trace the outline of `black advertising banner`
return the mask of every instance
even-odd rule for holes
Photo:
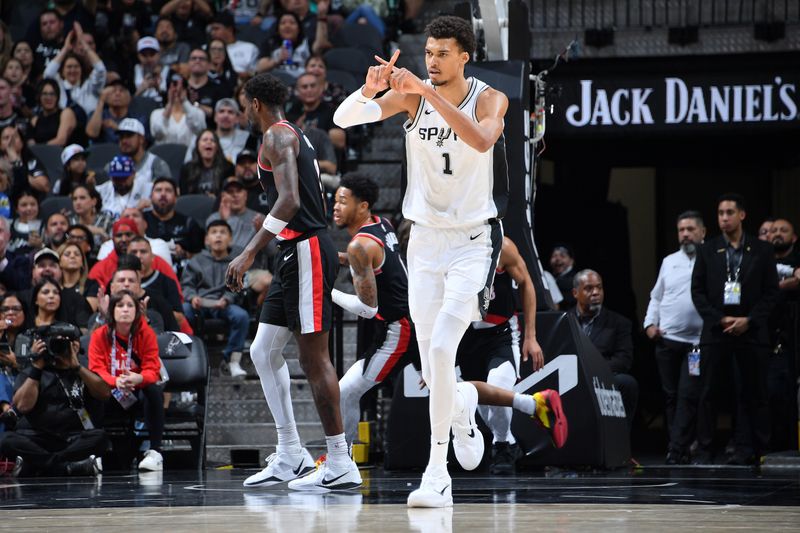
[[[547,135],[573,138],[587,136],[626,135],[667,135],[687,133],[707,133],[734,134],[785,131],[800,128],[800,53],[756,54],[738,56],[710,56],[646,59],[637,58],[587,59],[560,65],[549,78],[549,83],[558,90],[548,101],[554,112],[547,117]]]

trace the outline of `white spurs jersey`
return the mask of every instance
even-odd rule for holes
[[[405,218],[427,227],[453,228],[474,226],[504,216],[508,200],[508,180],[504,136],[500,136],[494,147],[483,153],[471,147],[455,134],[440,114],[422,97],[415,115],[404,124],[406,132],[406,166],[403,207],[402,211]],[[479,95],[490,86],[472,77],[467,80],[469,87],[466,97],[457,108],[477,123],[476,108]]]

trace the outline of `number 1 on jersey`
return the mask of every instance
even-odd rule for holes
[[[444,174],[448,175],[452,175],[452,172],[450,160],[450,154],[448,153],[443,153],[442,155],[445,161],[444,166],[444,171],[443,169]]]

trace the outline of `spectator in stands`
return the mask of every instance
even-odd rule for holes
[[[228,54],[225,42],[220,39],[210,39],[207,47],[210,65],[209,76],[211,79],[219,82],[221,91],[224,97],[228,97],[232,96],[238,83],[238,75],[235,70]]]
[[[576,300],[575,312],[581,328],[607,362],[613,375],[613,382],[622,397],[629,429],[632,425],[639,396],[639,388],[636,379],[629,374],[634,359],[631,321],[626,318],[604,307],[604,289],[602,279],[596,271],[586,269],[575,274],[573,281],[573,295]]]
[[[87,167],[87,159],[88,153],[80,144],[71,144],[63,149],[60,156],[63,167],[63,177],[57,180],[53,187],[53,195],[68,195],[77,185],[83,185],[94,186],[95,182],[95,172]]]
[[[295,87],[295,91],[299,104],[287,110],[287,119],[296,124],[302,129],[317,128],[327,132],[334,147],[339,150],[344,150],[346,143],[346,136],[344,130],[336,126],[333,121],[334,108],[322,101],[322,92],[323,88],[317,76],[309,73],[304,73],[298,79]]]
[[[13,171],[10,164],[6,160],[0,159],[0,217],[8,219],[12,218],[11,202],[7,192],[10,192],[11,182],[13,175]]]
[[[159,15],[163,17],[170,17],[176,30],[178,40],[188,43],[192,47],[200,46],[206,40],[206,25],[213,16],[213,12],[207,0],[170,0],[164,3]]]
[[[120,152],[135,161],[136,180],[148,185],[148,197],[153,178],[159,176],[171,176],[171,171],[168,164],[161,158],[146,149],[145,128],[139,120],[132,118],[127,118],[119,123],[118,131]]]
[[[184,164],[181,171],[180,184],[180,189],[183,194],[205,194],[216,197],[225,178],[234,174],[233,165],[227,160],[220,143],[220,139],[214,131],[207,129],[199,135],[196,142],[192,160]]]
[[[86,132],[88,137],[99,143],[118,143],[118,128],[120,123],[127,118],[132,118],[138,120],[144,125],[148,117],[135,116],[130,113],[131,95],[129,89],[121,79],[109,81],[101,93],[97,105],[86,126]]]
[[[178,40],[177,34],[173,23],[171,19],[167,17],[160,17],[157,21],[154,34],[160,46],[160,62],[163,67],[172,67],[174,70],[178,64],[184,64],[188,62],[190,52],[190,48],[188,44]]]
[[[316,127],[309,127],[302,130],[314,147],[321,174],[321,179],[324,185],[335,190],[338,186],[338,178],[332,179],[337,173],[338,168],[336,151],[332,141],[328,133]]]
[[[204,231],[197,221],[175,210],[178,194],[177,188],[174,181],[170,178],[162,177],[155,180],[151,194],[151,200],[152,210],[145,211],[143,215],[147,225],[146,235],[151,238],[162,239],[167,242],[174,258],[179,260],[186,259],[202,250],[204,238]]]
[[[247,208],[262,214],[269,211],[269,205],[264,190],[259,181],[257,166],[257,153],[249,149],[245,149],[240,152],[236,158],[235,175],[241,182],[247,194],[247,200],[246,204]]]
[[[214,121],[217,125],[216,134],[225,157],[228,161],[236,161],[236,157],[240,152],[246,148],[255,149],[255,140],[251,134],[246,130],[238,127],[240,114],[239,106],[233,98],[223,98],[214,107]],[[185,189],[181,188],[181,193],[188,194]]]
[[[217,13],[209,27],[210,35],[212,39],[219,39],[225,43],[228,56],[234,69],[240,78],[252,75],[255,71],[257,62],[259,55],[259,50],[253,43],[237,40],[235,26],[232,14],[227,11],[222,11]]]
[[[103,430],[94,428],[89,413],[92,399],[103,401],[110,397],[109,388],[97,374],[82,366],[78,359],[80,344],[77,340],[72,342],[68,351],[62,354],[54,354],[52,361],[43,356],[47,349],[43,340],[36,340],[31,347],[31,353],[36,355],[31,362],[17,377],[13,403],[21,418],[15,431],[5,433],[0,441],[0,452],[7,457],[16,457],[16,463],[13,474],[22,477],[34,475],[97,475],[103,471],[100,456],[107,450],[107,440]]]
[[[11,234],[9,222],[6,218],[0,217],[0,284],[8,291],[19,291],[30,287],[30,282],[31,262],[28,255],[15,253],[8,248],[11,238]]]
[[[71,224],[67,232],[67,243],[77,245],[82,251],[86,257],[90,269],[97,261],[95,253],[94,240],[91,232],[88,227],[81,224]]]
[[[198,107],[205,115],[207,123],[213,122],[214,105],[219,100],[230,95],[224,93],[220,81],[210,79],[209,74],[210,63],[207,51],[200,48],[194,48],[189,55],[189,78],[186,85],[187,91],[187,97],[190,102]]]
[[[129,219],[136,223],[137,230],[136,232],[137,236],[145,236],[147,229],[147,222],[143,215],[143,213],[140,209],[133,207],[129,207],[122,211],[121,218]],[[150,243],[153,250],[154,254],[158,256],[171,267],[172,261],[169,247],[165,240],[158,238],[148,238],[147,239]],[[110,241],[106,241],[100,248],[98,252],[98,259],[105,259],[114,249],[114,243]]]
[[[17,110],[23,116],[28,116],[32,113],[31,109],[36,106],[36,90],[29,80],[20,61],[15,58],[11,58],[6,62],[2,76],[8,83],[10,87],[10,93],[13,110]]]
[[[138,62],[134,67],[134,77],[135,95],[151,99],[160,104],[163,102],[163,95],[167,89],[167,69],[160,64],[160,45],[154,37],[146,36],[139,39],[137,43],[137,54]]]
[[[13,184],[11,196],[12,203],[16,201],[21,193],[27,190],[36,196],[40,200],[44,198],[50,189],[50,181],[46,173],[44,165],[30,150],[23,142],[21,133],[16,126],[6,126],[0,133],[0,156],[8,162],[13,168]]]
[[[16,356],[16,341],[19,333],[23,331],[25,320],[25,310],[22,303],[14,292],[8,292],[0,297],[0,345],[0,367],[0,381],[4,381],[0,389],[5,386],[5,394],[0,390],[9,408],[13,392],[13,385],[19,366]],[[3,424],[4,415],[8,410],[4,404],[0,418],[0,424]],[[7,423],[5,429],[9,429]],[[15,418],[15,414],[10,415]]]
[[[767,217],[762,223],[759,228],[758,235],[758,239],[763,241],[770,242],[771,238],[771,229],[775,219],[774,217]]]
[[[167,99],[165,107],[154,110],[150,116],[150,126],[154,144],[173,143],[191,145],[196,141],[196,137],[206,126],[206,120],[204,112],[198,107],[194,106],[188,99],[185,81],[177,72],[172,72],[167,92]]]
[[[128,249],[129,254],[138,258],[141,264],[141,268],[139,272],[141,287],[151,299],[163,299],[171,310],[176,324],[171,321],[167,322],[167,317],[163,317],[165,321],[165,327],[172,329],[166,324],[178,326],[187,320],[183,314],[181,290],[176,280],[163,275],[153,267],[154,256],[149,239],[137,235],[131,242]]]
[[[39,218],[39,204],[38,199],[30,190],[23,190],[21,194],[17,197],[15,211],[17,215],[11,226],[11,239],[8,246],[9,250],[19,253],[28,253],[42,247],[42,222]]]
[[[8,27],[5,21],[0,21],[0,65],[4,64],[12,57],[13,53],[12,49],[13,45],[13,41]]]
[[[34,62],[34,55],[32,46],[26,40],[20,40],[15,43],[12,50],[12,56],[19,61],[23,69],[25,79],[31,82],[35,79],[35,71],[33,70]]]
[[[297,78],[303,73],[306,60],[311,56],[311,52],[320,53],[324,45],[318,42],[310,43],[303,34],[299,18],[291,12],[285,12],[278,18],[277,31],[272,37],[264,42],[261,51],[261,57],[258,62],[257,67],[258,72],[279,70]],[[316,36],[321,37],[323,33],[318,32]]]
[[[24,120],[19,116],[14,107],[14,101],[12,93],[12,86],[10,81],[4,78],[0,78],[0,128],[15,127],[20,120],[24,125]]]
[[[769,244],[743,232],[742,223],[746,216],[743,198],[737,194],[725,194],[719,198],[717,214],[721,235],[707,241],[698,251],[692,278],[692,299],[702,319],[700,373],[702,388],[699,402],[697,436],[698,452],[694,458],[695,463],[706,464],[712,461],[712,445],[716,422],[714,391],[724,366],[733,365],[737,403],[734,433],[736,452],[727,460],[731,464],[754,464],[767,447],[770,428],[768,385],[769,339],[768,318],[779,295],[774,252]]]
[[[69,219],[71,225],[82,225],[90,232],[91,241],[87,241],[87,245],[92,249],[99,246],[109,238],[111,226],[115,218],[108,212],[103,210],[102,196],[93,186],[77,184],[73,187],[71,196],[73,209]],[[85,254],[91,252],[84,249]]]
[[[383,38],[386,32],[386,25],[384,21],[389,15],[389,3],[384,1],[375,1],[371,2],[363,0],[344,0],[342,3],[346,23],[365,23],[375,28]]]
[[[98,302],[96,296],[91,294],[92,284],[88,279],[89,266],[85,255],[80,247],[76,244],[67,242],[63,244],[58,248],[57,252],[59,256],[59,264],[62,274],[61,286],[64,292],[72,291],[85,298],[93,312],[97,310]]]
[[[247,1],[232,0],[228,2],[228,9],[233,13],[236,25],[239,26],[247,25],[258,26],[263,30],[268,29],[275,21],[274,17],[269,16],[272,9],[272,0],[258,0],[257,2]]]
[[[319,20],[316,14],[311,11],[309,0],[279,0],[280,5],[279,13],[290,12],[296,15],[301,22],[303,33],[310,42],[314,42],[316,38],[316,33],[321,24],[327,24],[326,16],[320,16],[324,20]],[[276,23],[266,37],[270,38],[272,33],[277,32],[278,26]]]
[[[62,31],[65,33],[77,23],[85,28],[90,33],[94,32],[95,27],[94,23],[95,19],[93,12],[82,4],[89,2],[83,2],[79,0],[60,0],[52,2],[52,7],[62,20],[63,27]],[[26,37],[34,40],[41,37],[42,27],[34,22],[29,27]]]
[[[63,147],[77,141],[73,135],[77,130],[77,121],[74,111],[69,107],[59,108],[60,89],[56,80],[46,79],[39,84],[38,95],[38,111],[31,119],[28,142],[30,145],[37,144],[49,144]]]
[[[37,281],[32,288],[28,302],[30,306],[31,312],[27,317],[28,321],[27,328],[33,328],[53,324],[58,321],[62,321],[61,317],[65,317],[63,321],[71,323],[77,327],[81,327],[74,313],[65,313],[65,305],[62,300],[62,290],[58,281],[51,277],[47,276]],[[57,257],[52,250],[44,249],[40,253],[45,252]],[[87,323],[83,323],[82,328],[86,329]],[[23,306],[27,301],[23,299]],[[85,312],[80,314],[84,316]]]
[[[108,173],[110,180],[98,186],[96,190],[100,193],[102,200],[102,212],[115,221],[126,207],[147,207],[149,203],[149,196],[151,188],[151,182],[137,179],[134,160],[126,155],[119,155],[114,157],[108,166]]]
[[[59,53],[48,65],[44,72],[44,77],[58,81],[60,91],[58,106],[64,108],[72,107],[78,115],[77,107],[82,112],[78,118],[79,122],[85,127],[88,117],[96,108],[98,98],[105,85],[106,77],[106,68],[104,63],[92,48],[86,42],[86,35],[82,31],[80,26],[76,26],[68,35],[62,48]],[[91,65],[91,71],[87,72],[86,64]]]
[[[38,23],[33,21],[26,37],[26,41],[30,43],[34,53],[34,63],[33,68],[36,78],[40,74],[51,60],[57,56],[64,42],[64,25],[62,16],[53,9],[44,9],[40,14],[38,18]],[[37,34],[35,30],[36,25],[38,25],[39,33]]]
[[[322,95],[322,101],[333,106],[337,106],[342,103],[348,94],[342,86],[338,84],[327,81],[327,65],[323,57],[318,54],[312,54],[306,61],[305,68],[305,72],[316,75],[323,88]]]
[[[149,435],[150,447],[138,465],[140,471],[163,471],[163,459],[160,453],[164,426],[164,397],[163,386],[159,385],[161,362],[159,358],[156,334],[142,317],[142,311],[136,296],[129,291],[124,290],[112,295],[108,305],[108,323],[93,332],[89,345],[89,366],[114,392],[115,400],[106,401],[106,411],[126,410],[133,402],[131,397],[135,397],[144,412],[145,422]]]
[[[260,224],[256,225],[253,221],[258,217],[263,223],[263,219],[259,217],[260,213],[247,208],[247,192],[242,181],[234,176],[227,179],[224,183],[218,211],[210,215],[206,222],[206,227],[216,220],[225,220],[232,233],[232,247],[244,249],[260,227]]]
[[[246,373],[240,366],[245,337],[247,333],[249,322],[249,314],[236,304],[237,295],[226,288],[226,272],[228,265],[234,256],[231,252],[232,234],[230,226],[223,220],[217,220],[210,223],[207,228],[206,243],[207,248],[190,259],[182,275],[181,282],[186,300],[183,306],[185,315],[190,322],[195,322],[197,314],[201,314],[205,317],[224,318],[228,322],[230,329],[226,346],[223,353],[224,361],[223,366],[227,366],[232,377],[245,377]]]
[[[688,439],[684,436],[672,435],[676,417],[695,419],[699,379],[690,373],[688,362],[690,352],[699,345],[702,321],[691,300],[691,279],[697,248],[704,242],[705,228],[700,212],[686,211],[678,216],[677,227],[680,249],[663,260],[656,283],[650,294],[650,300],[644,322],[644,330],[647,336],[656,343],[655,356],[665,400],[665,411],[669,441],[666,464],[685,464],[689,462],[689,450],[678,444]],[[676,424],[682,428],[694,428],[690,422]]]
[[[59,212],[51,213],[45,222],[43,242],[45,247],[53,249],[57,248],[66,241],[66,234],[69,224],[67,216]]]
[[[554,247],[551,253],[550,260],[550,266],[553,274],[556,278],[557,285],[564,297],[561,308],[563,310],[568,310],[575,306],[576,301],[573,295],[573,280],[575,275],[574,264],[574,254],[569,246],[565,244],[559,244]]]

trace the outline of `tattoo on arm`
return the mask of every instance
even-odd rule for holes
[[[357,294],[362,303],[374,308],[378,306],[377,291],[376,282],[372,266],[372,260],[368,251],[364,245],[357,238],[348,245],[348,256],[353,276],[353,283]]]
[[[299,143],[296,135],[285,126],[273,126],[264,135],[265,154],[269,159],[271,165],[276,187],[278,191],[278,198],[271,211],[272,215],[281,220],[290,221],[294,216],[299,208],[299,177],[297,165],[297,158],[299,151]]]

